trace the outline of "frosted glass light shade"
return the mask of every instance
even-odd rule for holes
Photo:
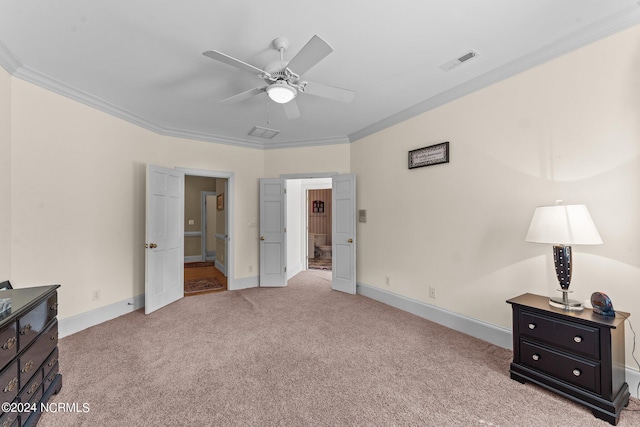
[[[544,243],[559,245],[594,245],[603,243],[601,238],[597,230],[585,205],[558,205],[554,206],[536,207],[525,241],[529,242]]]
[[[278,81],[273,84],[266,89],[268,95],[270,99],[277,103],[284,104],[289,102],[296,97],[297,93],[296,89],[290,86],[286,82]]]

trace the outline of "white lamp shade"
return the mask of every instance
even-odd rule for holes
[[[603,244],[602,240],[597,230],[585,205],[558,205],[552,206],[537,207],[535,211],[525,240],[529,242],[544,243],[560,245],[588,245]]]
[[[283,104],[289,102],[296,97],[297,93],[296,89],[290,86],[286,82],[278,81],[273,84],[266,89],[268,95],[274,102]]]

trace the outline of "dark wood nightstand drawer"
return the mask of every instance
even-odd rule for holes
[[[0,370],[10,362],[16,355],[18,346],[16,332],[16,323],[15,321],[4,327],[0,333]]]
[[[17,361],[13,361],[0,375],[0,400],[3,402],[12,402],[18,394],[19,388],[18,370]]]
[[[28,350],[18,357],[20,373],[20,380],[21,388],[25,384],[38,369],[41,369],[43,364],[57,345],[58,338],[58,324],[56,320],[45,330],[43,334]]]
[[[523,364],[537,370],[551,375],[557,378],[595,393],[600,393],[600,363],[574,358],[567,354],[555,351],[524,340],[521,340],[520,349]]]
[[[10,412],[6,413],[2,413],[2,415],[0,415],[0,427],[16,427],[19,425],[18,420],[18,413],[16,412]]]
[[[546,342],[554,346],[558,346],[566,349],[574,353],[584,355],[596,359],[600,359],[600,353],[599,330],[591,327],[565,322],[564,321],[541,315],[523,311],[520,316],[520,330],[522,336],[533,338],[537,340]]]
[[[24,410],[21,414],[21,420],[24,426],[24,422],[34,411],[34,407],[39,410],[39,405],[36,403],[42,398],[43,392],[43,375],[41,368],[37,372],[25,386],[20,394],[20,403],[29,403],[29,406],[25,406]]]
[[[48,299],[42,302],[28,313],[22,317],[18,319],[18,328],[19,350],[20,351],[24,350],[43,330],[57,315],[57,293],[53,293]]]

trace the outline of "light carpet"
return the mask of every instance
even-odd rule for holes
[[[102,426],[400,426],[605,426],[609,424],[594,418],[589,410],[531,384],[524,385],[509,379],[511,352],[361,296],[331,291],[329,272],[304,272],[292,279],[287,288],[260,288],[214,293],[183,299],[147,316],[137,311],[60,339],[60,371],[63,376],[62,392],[52,398],[53,402],[89,404],[89,412],[44,413],[39,427]],[[640,426],[640,412],[623,411],[619,427]],[[638,401],[633,399],[629,407],[639,409]]]

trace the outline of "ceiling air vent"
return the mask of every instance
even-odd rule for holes
[[[440,68],[444,70],[445,71],[449,71],[454,68],[463,63],[479,55],[477,52],[473,50],[463,55],[440,66]]]
[[[273,139],[276,135],[280,133],[280,131],[272,129],[255,126],[248,134],[248,135],[267,139]]]

